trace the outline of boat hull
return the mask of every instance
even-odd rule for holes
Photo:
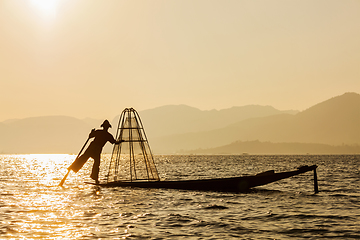
[[[293,171],[284,172],[276,173],[273,171],[269,171],[265,172],[255,175],[239,177],[207,179],[193,180],[165,181],[119,181],[97,184],[104,187],[124,187],[147,188],[158,188],[175,189],[192,190],[209,191],[232,192],[248,192],[251,188],[268,184],[277,181],[301,174],[310,171],[314,171],[315,175],[317,166],[313,165],[314,166],[303,166]]]

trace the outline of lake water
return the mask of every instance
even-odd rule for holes
[[[195,155],[189,156],[174,155],[170,156],[154,156],[161,179],[193,179],[238,176],[257,173],[268,170],[282,171],[293,170],[302,165],[318,165],[319,194],[313,194],[313,173],[311,172],[260,187],[249,193],[244,194],[158,189],[101,188],[83,183],[92,180],[88,177],[92,164],[91,160],[75,175],[72,171],[63,187],[56,187],[66,172],[66,167],[75,159],[75,155],[0,155],[0,239],[192,239],[360,239],[360,155],[297,155],[199,156]],[[107,172],[109,156],[104,154],[101,169],[102,179]]]

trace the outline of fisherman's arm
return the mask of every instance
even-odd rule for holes
[[[95,131],[97,130],[93,129],[92,129],[89,135],[89,138],[91,138],[95,137]]]
[[[110,143],[115,144],[119,144],[124,141],[122,140],[117,140],[117,142],[111,134],[111,137],[109,141]]]

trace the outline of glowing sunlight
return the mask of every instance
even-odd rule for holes
[[[59,4],[59,0],[29,0],[31,4],[32,5],[37,9],[39,13],[46,17],[55,17],[57,12],[57,8]]]

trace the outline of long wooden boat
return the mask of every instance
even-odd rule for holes
[[[192,190],[209,191],[230,192],[234,192],[238,193],[243,192],[248,192],[251,188],[264,185],[304,173],[310,171],[314,171],[314,190],[316,194],[318,191],[317,176],[316,171],[317,165],[307,166],[300,166],[297,170],[292,171],[276,173],[272,170],[264,172],[254,175],[238,177],[209,179],[191,180],[165,181],[138,181],[140,180],[132,181],[118,181],[96,184],[103,187],[123,187],[146,188],[158,188],[175,189]]]

